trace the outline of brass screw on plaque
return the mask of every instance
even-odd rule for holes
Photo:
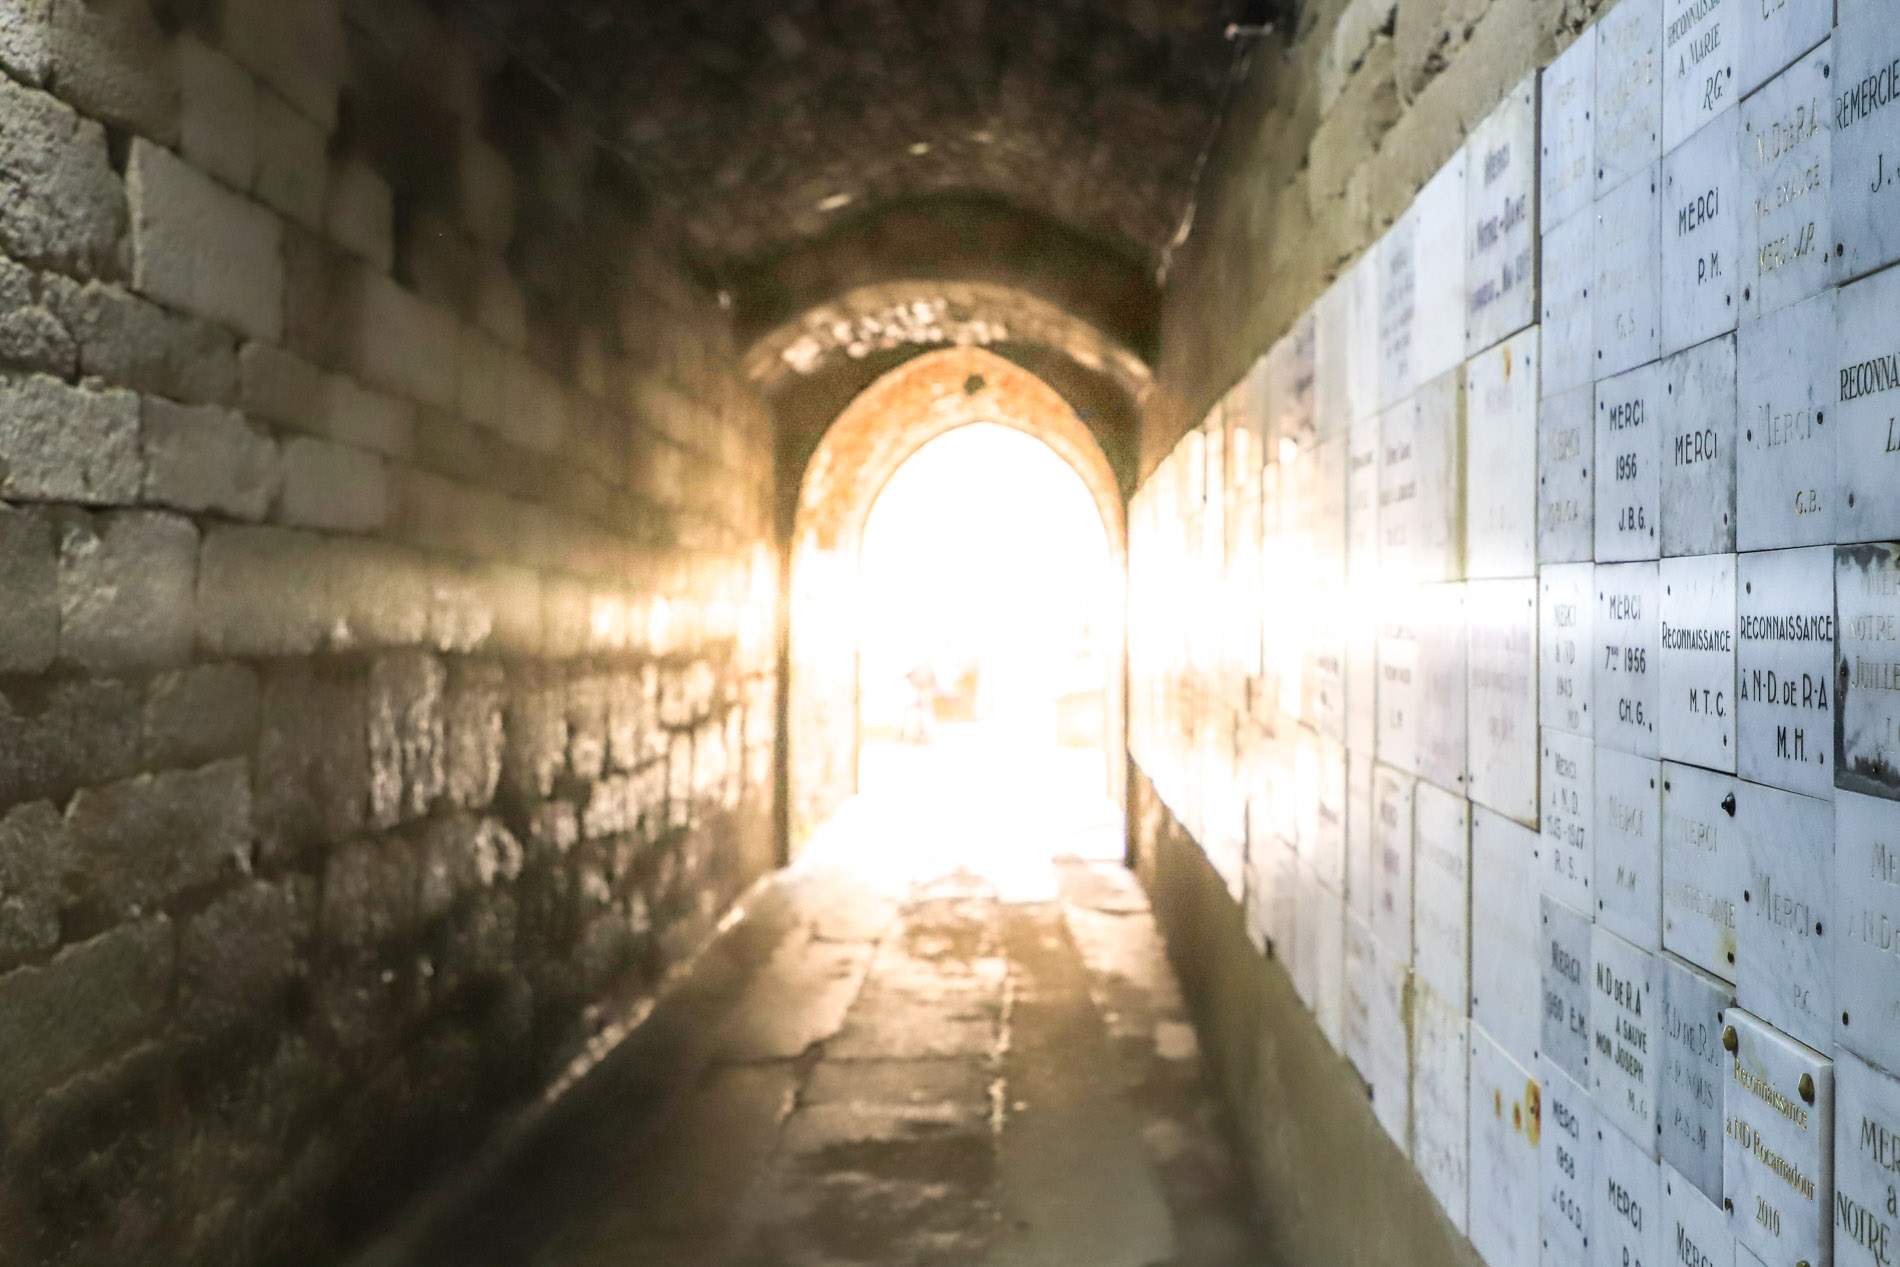
[[[1724,1050],[1733,1053],[1738,1050],[1739,1042],[1738,1034],[1734,1026],[1725,1026],[1722,1039]]]
[[[1810,1073],[1801,1073],[1798,1083],[1798,1091],[1803,1101],[1811,1105],[1814,1103],[1815,1096],[1814,1083]]]

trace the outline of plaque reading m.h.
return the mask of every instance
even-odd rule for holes
[[[1738,771],[1747,780],[1825,799],[1834,794],[1832,758],[1835,623],[1832,549],[1819,547],[1743,555],[1739,559],[1737,673]]]

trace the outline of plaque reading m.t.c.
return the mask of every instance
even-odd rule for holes
[[[1661,564],[1660,746],[1663,757],[1732,772],[1735,767],[1736,704],[1735,699],[1736,555],[1719,554],[1664,560]]]

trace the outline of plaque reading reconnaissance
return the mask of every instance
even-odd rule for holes
[[[1738,1242],[1771,1264],[1830,1262],[1833,1201],[1834,1086],[1832,1062],[1784,1035],[1738,1007],[1729,1011],[1723,1040],[1728,1051],[1724,1097],[1724,1188]]]

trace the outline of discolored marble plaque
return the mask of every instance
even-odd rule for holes
[[[1537,76],[1534,72],[1520,81],[1470,134],[1463,156],[1466,204],[1465,235],[1465,356],[1471,357],[1535,322],[1538,170]]]
[[[1539,1048],[1541,995],[1539,913],[1536,879],[1538,836],[1518,823],[1477,805],[1471,809],[1471,945],[1471,1014],[1520,1065],[1535,1061]]]
[[[1591,1075],[1594,1104],[1607,1125],[1635,1142],[1643,1154],[1652,1159],[1658,1154],[1657,1101],[1661,1070],[1657,1059],[1659,1006],[1655,995],[1655,956],[1625,941],[1599,925],[1593,929],[1590,985]]]
[[[1600,563],[1655,559],[1661,555],[1660,519],[1667,382],[1662,364],[1651,364],[1597,383],[1595,399],[1595,559]]]
[[[1543,1107],[1539,1159],[1542,1193],[1539,1212],[1542,1262],[1584,1267],[1591,1261],[1588,1249],[1595,1191],[1595,1165],[1600,1124],[1588,1093],[1554,1062],[1544,1057],[1537,1064]]]
[[[1660,746],[1663,757],[1730,772],[1735,770],[1736,699],[1736,555],[1716,554],[1687,558],[1666,559],[1661,563]]]
[[[1649,951],[1661,946],[1661,763],[1598,746],[1596,750],[1594,838],[1594,884],[1597,922]]]
[[[1837,653],[1836,787],[1900,800],[1900,546],[1884,544],[1837,547],[1835,578]]]
[[[1662,15],[1663,120],[1662,141],[1664,152],[1674,150],[1717,116],[1733,107],[1741,95],[1736,79],[1741,11],[1747,7],[1748,0],[1664,0]]]
[[[1371,1088],[1375,1118],[1407,1158],[1411,1157],[1411,1042],[1408,1001],[1412,989],[1411,974],[1404,958],[1380,944],[1375,935],[1372,958],[1373,966],[1370,1012],[1371,1047],[1367,1077]]]
[[[1414,799],[1416,780],[1411,774],[1376,765],[1373,776],[1374,823],[1373,828],[1373,904],[1370,926],[1383,946],[1409,966],[1413,947]]]
[[[1471,798],[1534,829],[1538,822],[1538,603],[1538,581],[1527,579],[1472,582],[1466,587],[1469,628],[1468,678],[1468,785]]]
[[[1594,621],[1595,735],[1599,746],[1652,758],[1659,754],[1657,727],[1660,636],[1660,583],[1657,563],[1598,566],[1595,570],[1596,606]]]
[[[1594,285],[1592,299],[1596,376],[1617,375],[1657,358],[1661,349],[1662,270],[1657,266],[1661,255],[1661,168],[1654,162],[1600,198],[1595,205]]]
[[[1583,563],[1543,567],[1539,574],[1539,664],[1540,720],[1543,726],[1589,737],[1593,734],[1594,665],[1599,654],[1593,629],[1597,602],[1594,565]]]
[[[1583,911],[1595,910],[1592,892],[1594,869],[1593,833],[1595,748],[1588,739],[1546,727],[1542,732],[1541,751],[1542,756],[1540,862],[1537,879],[1540,888]]]
[[[1455,370],[1423,383],[1415,398],[1416,413],[1414,426],[1415,530],[1409,561],[1413,574],[1419,582],[1462,580],[1465,566],[1465,423],[1464,374]]]
[[[1347,756],[1343,744],[1319,735],[1299,748],[1298,783],[1303,811],[1299,845],[1303,860],[1319,883],[1334,892],[1342,891],[1344,883],[1348,806]]]
[[[1417,699],[1417,743],[1415,772],[1423,779],[1462,795],[1466,786],[1467,722],[1467,587],[1462,583],[1422,585],[1418,592],[1419,669]]]
[[[1417,216],[1415,272],[1416,313],[1412,328],[1412,363],[1419,386],[1457,370],[1464,359],[1466,294],[1464,241],[1467,212],[1466,151],[1458,150],[1418,192],[1411,211]]]
[[[1829,1263],[1833,1202],[1834,1087],[1832,1062],[1791,1039],[1740,1007],[1728,1012],[1728,1030],[1734,1034],[1734,1050],[1726,1061],[1724,1194],[1733,1212],[1730,1224],[1740,1243],[1771,1264]]]
[[[1590,207],[1595,193],[1594,107],[1597,31],[1591,27],[1541,72],[1541,132],[1540,213],[1547,231]]]
[[[1591,205],[1544,233],[1540,258],[1540,335],[1542,391],[1551,396],[1591,385],[1599,365],[1593,289],[1596,283],[1595,243],[1597,218]]]
[[[1832,550],[1823,547],[1742,555],[1738,561],[1737,686],[1738,772],[1748,780],[1826,799],[1834,795],[1832,759],[1835,624]]]
[[[1641,173],[1661,155],[1662,77],[1660,61],[1662,28],[1660,0],[1623,0],[1605,12],[1597,24],[1595,113],[1596,195],[1599,200],[1628,179]]]
[[[1309,930],[1305,940],[1305,948],[1312,958],[1311,974],[1315,992],[1311,1007],[1321,1032],[1336,1050],[1342,1050],[1343,957],[1344,953],[1344,907],[1341,895],[1316,882],[1310,891],[1310,907],[1302,914],[1302,929]]]
[[[1414,792],[1414,970],[1417,978],[1462,1016],[1470,1010],[1471,876],[1470,804],[1461,795],[1420,782]]]
[[[1674,763],[1663,764],[1663,947],[1717,977],[1730,981],[1736,978],[1736,922],[1746,864],[1743,830],[1735,817],[1741,784],[1732,776]]]
[[[1834,805],[1780,790],[1744,784],[1738,789],[1736,821],[1742,829],[1746,864],[1736,930],[1737,1001],[1743,1008],[1811,1047],[1826,1048],[1834,1035],[1834,944],[1840,930],[1830,927],[1834,898]]]
[[[1541,1129],[1541,1091],[1534,1077],[1500,1048],[1480,1026],[1472,1025],[1470,1031],[1470,1171],[1469,1240],[1486,1262],[1496,1264],[1530,1263],[1538,1253],[1538,1158]]]
[[[1538,330],[1529,328],[1473,358],[1464,371],[1467,414],[1466,495],[1467,578],[1476,579],[1532,576],[1536,564],[1538,443]]]
[[[1344,1055],[1370,1085],[1373,1069],[1373,1018],[1377,945],[1367,922],[1349,909],[1345,917],[1342,986],[1341,1029]]]
[[[1823,47],[1807,56],[1743,104],[1740,110],[1742,197],[1737,206],[1742,224],[1739,259],[1743,315],[1758,318],[1819,293],[1829,283],[1832,224],[1829,212],[1830,162],[1831,48]]]
[[[1722,1046],[1724,1011],[1734,1003],[1733,987],[1666,954],[1658,960],[1661,1011],[1657,1057],[1660,1063],[1659,1111],[1661,1156],[1665,1163],[1696,1190],[1705,1202],[1719,1202],[1722,1197],[1722,1086],[1725,1073]]]
[[[1736,541],[1743,551],[1832,543],[1835,539],[1836,475],[1835,446],[1838,418],[1829,426],[1838,389],[1834,372],[1835,294],[1830,290],[1755,321],[1744,321],[1738,334],[1737,397],[1740,442],[1736,447]]]
[[[1585,385],[1541,401],[1538,414],[1537,553],[1540,564],[1588,562],[1593,558],[1595,511],[1594,470],[1594,387]]]
[[[1419,724],[1418,712],[1421,702],[1419,640],[1420,598],[1417,588],[1390,593],[1378,618],[1376,753],[1381,762],[1409,773],[1417,769]]]
[[[1416,986],[1413,1004],[1413,1163],[1453,1226],[1465,1229],[1469,1148],[1468,1113],[1469,1035],[1464,1011],[1426,986]]]
[[[1835,511],[1838,539],[1855,543],[1900,538],[1900,271],[1889,271],[1839,290],[1836,300],[1836,337],[1833,353],[1835,402],[1828,410],[1826,426],[1834,432],[1837,477]]]
[[[1421,463],[1418,452],[1418,411],[1415,400],[1408,398],[1378,415],[1377,507],[1374,517],[1377,527],[1377,560],[1379,573],[1388,581],[1415,583],[1419,571],[1414,560],[1419,552]]]
[[[1837,795],[1835,813],[1834,952],[1836,1042],[1887,1068],[1900,1068],[1900,804],[1844,791]]]
[[[1661,320],[1662,351],[1669,354],[1735,329],[1741,304],[1739,249],[1743,211],[1738,114],[1731,110],[1720,115],[1663,159],[1660,232],[1662,297]]]
[[[1545,895],[1540,899],[1541,1055],[1550,1058],[1581,1085],[1593,1086],[1590,1015],[1592,982],[1592,925],[1589,916]]]
[[[1900,1245],[1900,1214],[1896,1214],[1900,1166],[1900,1081],[1850,1052],[1834,1052],[1835,1107],[1833,1241],[1836,1267],[1891,1267],[1896,1247]]]
[[[1663,386],[1661,494],[1662,550],[1663,557],[1728,553],[1735,550],[1737,370],[1735,337],[1725,335],[1672,356],[1662,363]]]

